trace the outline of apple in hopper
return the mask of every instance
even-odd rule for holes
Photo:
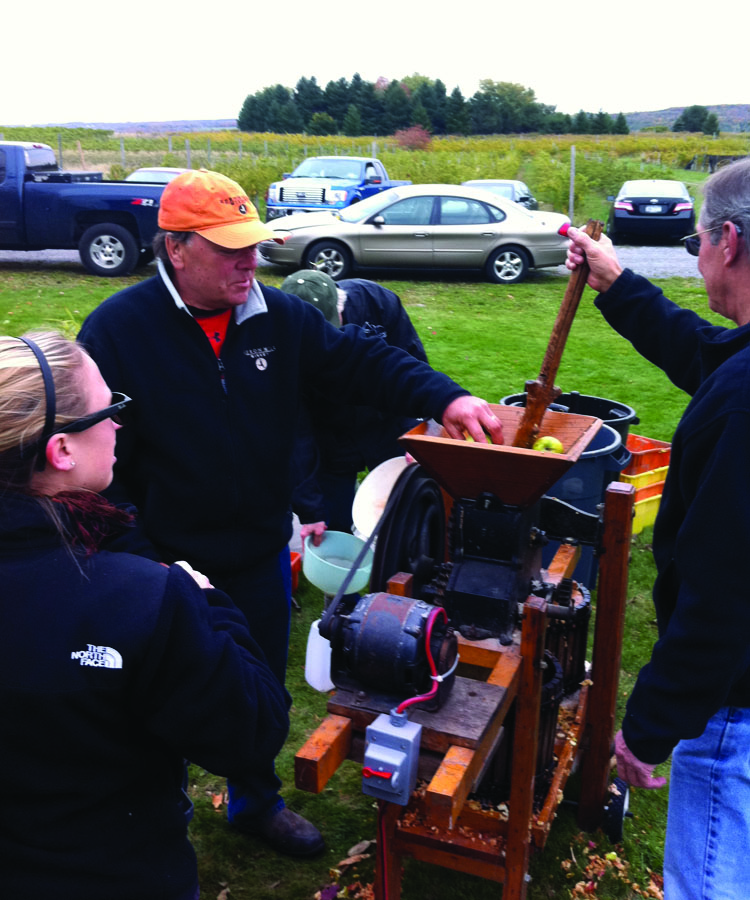
[[[552,436],[542,436],[535,441],[532,448],[536,451],[543,451],[559,453],[563,453],[564,449],[563,444],[556,438]]]

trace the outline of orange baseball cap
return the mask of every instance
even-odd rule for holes
[[[210,241],[228,249],[240,249],[267,240],[283,243],[283,239],[260,221],[257,211],[240,185],[222,174],[202,169],[183,173],[166,185],[161,197],[158,219],[158,226],[166,231],[183,232],[195,232]]]

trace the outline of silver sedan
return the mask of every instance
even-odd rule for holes
[[[570,220],[562,214],[531,211],[487,191],[463,186],[433,184],[396,187],[335,213],[300,213],[269,222],[269,227],[285,239],[284,245],[266,241],[259,246],[260,254],[271,263],[291,269],[314,268],[325,272],[335,279],[347,278],[355,268],[426,268],[483,270],[488,281],[509,285],[524,280],[530,268],[558,266],[565,261],[567,241],[564,235]]]

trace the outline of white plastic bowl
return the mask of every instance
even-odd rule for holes
[[[303,573],[312,584],[329,594],[335,594],[341,586],[362,548],[365,542],[352,534],[333,531],[326,531],[319,546],[314,546],[311,535],[305,539],[305,551],[303,557]],[[352,593],[362,589],[368,584],[373,561],[373,550],[369,547],[360,566],[354,573],[347,590]]]

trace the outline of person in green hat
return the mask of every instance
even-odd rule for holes
[[[329,396],[313,387],[304,394],[305,405],[295,457],[296,481],[293,497],[293,508],[301,520],[301,540],[313,533],[316,544],[326,529],[349,532],[352,528],[352,506],[359,473],[374,468],[387,459],[405,454],[397,439],[419,422],[417,418],[384,413],[370,405],[348,401],[332,402]],[[363,279],[351,279],[334,282],[330,276],[317,270],[302,270],[287,277],[281,287],[283,292],[294,294],[318,308],[329,322],[339,328],[349,325],[358,325],[369,335],[404,350],[416,359],[429,362],[423,345],[398,295],[375,282]]]

